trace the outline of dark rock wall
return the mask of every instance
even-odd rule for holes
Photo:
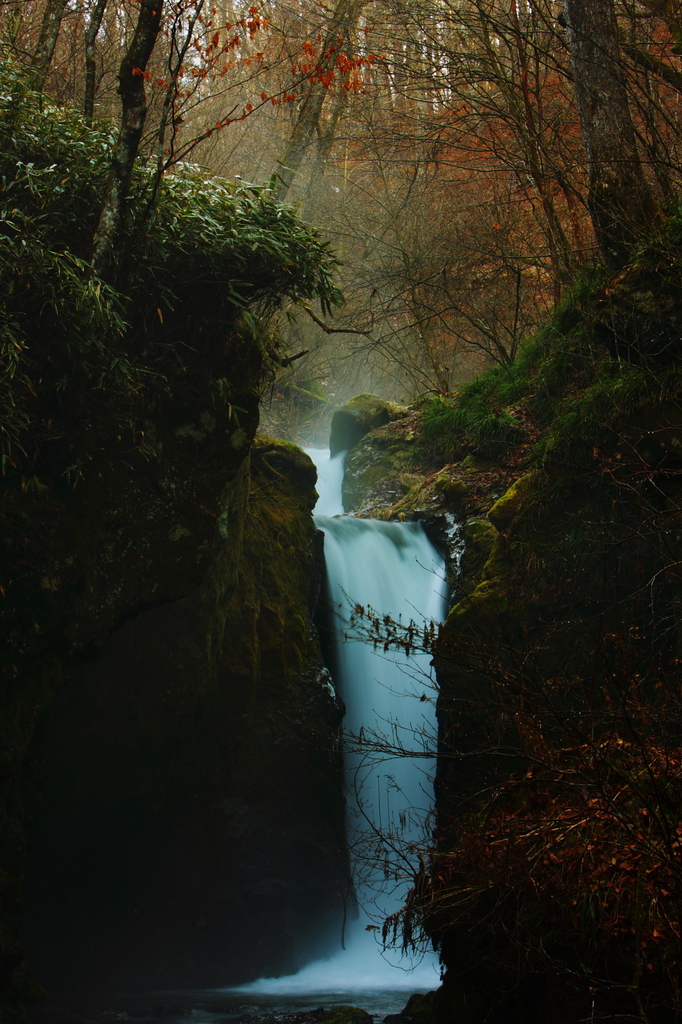
[[[110,635],[145,609],[168,607],[196,592],[214,562],[223,588],[234,588],[246,496],[246,460],[258,417],[256,387],[260,361],[253,356],[249,375],[240,373],[242,388],[235,400],[244,411],[239,425],[225,410],[222,414],[212,407],[152,408],[129,434],[101,442],[100,455],[74,488],[60,476],[51,486],[4,477],[0,505],[3,529],[2,574],[4,584],[0,607],[0,658],[4,691],[0,735],[0,798],[4,806],[0,834],[0,1005],[15,1006],[39,992],[24,959],[19,939],[27,834],[41,805],[41,790],[52,769],[45,754],[44,733],[51,709],[78,665],[84,666],[98,655]],[[216,549],[221,532],[230,541]]]
[[[637,742],[632,778],[643,773],[654,749],[667,748],[675,758],[681,732],[676,700],[661,714],[659,693],[678,686],[679,579],[671,535],[676,516],[665,511],[674,483],[665,496],[650,487],[621,487],[609,477],[565,472],[523,474],[488,510],[487,517],[465,522],[460,588],[435,650],[439,685],[439,767],[436,786],[440,850],[446,860],[463,827],[493,812],[479,808],[514,777],[520,791],[534,769],[550,779],[565,814],[570,813],[572,790],[557,767],[562,756],[571,757],[572,778],[580,778],[580,801],[589,809],[610,771],[620,772],[618,745]],[[621,932],[570,915],[571,881],[549,898],[546,890],[531,890],[523,867],[515,895],[522,894],[517,908],[485,913],[481,904],[469,914],[438,913],[444,902],[436,880],[427,926],[438,945],[446,973],[435,1007],[440,1024],[452,1021],[575,1021],[601,1015],[603,1019],[624,1020],[643,1004],[648,1021],[672,1021],[675,999],[656,955],[637,989],[632,983],[634,946],[625,898]],[[593,848],[586,839],[574,849],[559,836],[550,848],[570,880],[576,862]],[[490,883],[477,863],[472,875],[491,887],[490,907],[502,907],[505,885],[511,892],[515,870],[510,868],[502,884]],[[531,823],[542,801],[542,785],[532,781],[518,803]],[[662,772],[656,782],[674,819],[680,795],[678,782]],[[533,941],[518,939],[524,923],[533,920]],[[491,964],[495,964],[497,987],[491,992],[488,979]],[[661,813],[652,797],[645,814]],[[623,798],[624,805],[638,791],[634,785]],[[595,827],[586,814],[585,836]],[[461,875],[458,881],[464,890],[471,876]]]
[[[26,564],[4,623],[9,715],[4,722],[5,831],[0,841],[5,899],[2,990],[9,1017],[20,1019],[19,1001],[41,994],[32,977],[50,990],[214,986],[294,969],[309,955],[335,947],[340,931],[339,891],[347,884],[339,734],[340,712],[322,664],[311,615],[320,573],[319,546],[310,514],[314,501],[315,468],[297,448],[260,440],[248,457],[257,419],[256,396],[247,389],[239,398],[240,419],[208,409],[153,418],[142,425],[137,442],[108,453],[71,495],[21,493],[13,502],[7,548],[16,565]],[[25,896],[23,935],[27,961],[18,940],[23,892]],[[28,837],[28,868],[22,881]]]

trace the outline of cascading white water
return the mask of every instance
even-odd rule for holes
[[[330,459],[327,450],[307,450],[318,469],[316,524],[324,533],[329,599],[335,621],[335,682],[347,707],[344,725],[348,739],[345,761],[349,841],[355,872],[359,914],[346,931],[346,947],[329,959],[313,962],[293,976],[258,981],[239,990],[254,994],[311,994],[393,990],[429,990],[439,982],[436,955],[427,952],[414,964],[396,952],[383,953],[375,937],[378,922],[399,907],[407,891],[415,846],[424,839],[424,829],[433,804],[432,781],[434,762],[425,752],[435,744],[435,698],[428,654],[378,650],[349,631],[352,608],[356,604],[401,623],[441,621],[445,610],[444,564],[419,524],[382,522],[343,515],[341,494],[344,454]]]

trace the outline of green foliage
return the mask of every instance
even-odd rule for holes
[[[155,282],[164,300],[172,308],[175,294],[168,281],[192,288],[207,284],[223,287],[233,305],[242,306],[258,300],[277,305],[284,295],[295,301],[300,298],[318,298],[325,313],[342,300],[330,277],[336,262],[326,245],[296,217],[292,209],[278,203],[269,189],[248,185],[235,186],[217,179],[209,183],[196,169],[188,166],[165,178],[161,184],[157,201],[146,230],[140,286]],[[139,258],[135,246],[130,259]]]
[[[627,418],[635,409],[646,404],[651,392],[652,381],[649,374],[637,367],[622,364],[605,355],[594,367],[594,382],[559,401],[551,428],[536,447],[537,455],[544,461],[550,459],[580,464],[592,461],[595,448],[617,440]]]
[[[283,300],[318,299],[325,311],[342,299],[332,279],[336,261],[326,245],[267,189],[204,179],[195,168],[184,167],[154,188],[153,175],[142,166],[136,167],[112,285],[94,278],[87,261],[109,171],[114,134],[109,127],[89,129],[78,115],[35,97],[14,65],[4,63],[0,67],[0,284],[3,297],[0,320],[0,457],[3,465],[54,476],[71,464],[78,448],[82,459],[97,441],[87,441],[95,418],[107,420],[109,434],[126,428],[140,404],[167,390],[182,394],[184,388],[230,402],[224,371],[228,349],[232,365],[240,352],[245,366],[255,344],[266,357],[278,347],[257,322]]]
[[[500,461],[522,446],[528,461],[544,464],[555,462],[585,466],[601,456],[605,447],[617,446],[633,416],[648,416],[662,400],[676,400],[682,390],[682,368],[678,361],[682,315],[682,253],[678,236],[682,237],[682,211],[659,247],[635,252],[629,266],[613,280],[602,268],[586,268],[568,298],[557,308],[549,323],[522,347],[513,365],[494,367],[463,387],[453,399],[433,398],[424,407],[422,437],[428,456],[449,461],[469,452]]]
[[[424,409],[422,424],[422,439],[431,457],[452,461],[464,451],[473,451],[485,458],[502,458],[507,450],[520,440],[523,434],[523,427],[509,411],[500,408],[486,391],[487,378],[480,378],[464,387],[455,401],[438,396],[430,400]],[[503,373],[507,370],[501,367]]]

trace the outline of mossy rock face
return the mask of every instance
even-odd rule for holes
[[[158,986],[209,987],[231,981],[294,970],[298,961],[332,945],[338,934],[338,909],[331,893],[347,880],[339,726],[342,712],[322,662],[311,615],[321,580],[320,547],[310,512],[315,500],[315,469],[306,455],[293,445],[258,435],[251,456],[217,426],[198,440],[189,429],[155,433],[163,442],[156,461],[116,475],[118,490],[111,522],[106,518],[111,479],[105,474],[83,484],[92,521],[83,514],[74,554],[90,553],[88,592],[93,608],[76,620],[62,596],[64,628],[99,641],[75,672],[53,655],[34,658],[31,680],[24,674],[24,699],[54,706],[42,720],[49,771],[38,824],[33,834],[26,890],[25,936],[33,970],[50,991],[100,986],[131,991]],[[143,520],[138,485],[152,499],[151,472],[166,480],[167,516],[158,497]],[[115,596],[119,603],[136,590],[142,602],[116,620],[111,574],[118,569]],[[43,606],[55,607],[61,592],[39,587]],[[200,416],[184,416],[180,426],[206,430]],[[115,527],[128,537],[128,549],[117,547]],[[65,583],[64,575],[48,567],[43,577]],[[112,553],[99,559],[102,535]],[[12,865],[18,874],[22,850],[16,848]],[[292,949],[291,931],[298,936],[299,949]],[[106,614],[109,633],[99,640]]]
[[[0,568],[6,598],[0,607],[0,675],[13,682],[6,694],[0,734],[0,799],[8,810],[5,829],[0,831],[0,898],[6,962],[10,963],[7,986],[18,1002],[31,996],[30,970],[14,961],[21,947],[9,937],[19,933],[27,834],[40,803],[40,789],[51,767],[42,750],[45,730],[58,698],[71,682],[76,662],[92,662],[112,637],[147,612],[153,619],[163,607],[179,621],[167,629],[171,639],[191,630],[192,615],[201,605],[202,582],[212,575],[216,602],[235,585],[247,491],[244,485],[250,443],[258,421],[258,398],[253,379],[236,377],[232,397],[241,410],[238,423],[227,408],[179,401],[162,409],[146,409],[131,437],[114,437],[102,446],[75,488],[61,481],[45,487],[23,488],[6,479],[0,496],[6,532]],[[152,658],[138,694],[130,695],[130,721],[155,716],[159,737],[174,718],[180,719],[204,695],[203,674],[194,686],[182,673],[180,661],[165,687]],[[53,952],[69,956],[69,941],[57,936]],[[124,759],[132,743],[130,731],[122,740],[120,754]],[[164,644],[165,657],[173,662],[173,642]],[[212,621],[210,600],[202,611],[206,621]],[[80,774],[82,782],[91,772],[86,762]],[[30,969],[42,981],[36,960]],[[128,673],[124,670],[117,682],[123,687]]]
[[[402,520],[421,515],[438,515],[444,513],[448,507],[442,496],[436,492],[434,477],[421,477],[402,499],[396,503],[390,511],[392,517]]]
[[[391,510],[391,517],[402,520],[412,517],[458,516],[462,514],[469,492],[469,488],[466,482],[456,475],[457,470],[449,466],[440,472],[427,474],[420,472],[400,474],[398,481],[405,495],[397,501]]]
[[[455,508],[460,507],[468,492],[468,486],[466,482],[460,478],[452,477],[448,473],[439,475],[435,481],[434,488],[435,493],[440,496],[449,508]]]
[[[431,1024],[434,1020],[434,1015],[437,990],[425,993],[415,993],[411,995],[406,1005],[398,1016],[398,1020],[404,1024]]]
[[[259,433],[255,437],[252,452],[252,459],[256,461],[259,471],[271,477],[296,481],[300,486],[300,499],[312,510],[317,500],[315,488],[317,473],[314,464],[308,455],[296,445],[290,442]]]
[[[490,558],[495,541],[498,536],[498,531],[490,522],[480,519],[475,519],[467,522],[463,528],[462,533],[465,544],[460,563],[461,587],[465,592],[470,592],[481,579],[485,565]]]
[[[425,479],[424,475],[416,473],[405,472],[400,474],[399,479],[400,486],[402,490],[406,495],[421,487]]]
[[[509,529],[528,495],[533,490],[536,477],[536,473],[529,473],[519,478],[493,505],[488,512],[489,521],[501,532],[505,532]]]
[[[336,411],[332,419],[330,439],[330,452],[332,456],[340,452],[352,449],[369,431],[385,425],[392,421],[407,415],[408,410],[391,402],[386,401],[374,395],[364,393],[355,397],[342,408]]]
[[[398,440],[388,432],[388,426],[369,432],[346,456],[342,492],[344,507],[348,512],[361,510],[373,495],[380,496],[382,508],[389,508],[404,495],[402,481],[411,466],[413,459],[413,446],[411,442]]]
[[[514,609],[513,599],[503,587],[495,581],[489,580],[483,580],[474,590],[451,608],[446,619],[445,628],[461,631],[468,628],[476,627],[508,618]]]

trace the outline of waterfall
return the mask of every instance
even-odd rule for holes
[[[341,497],[344,453],[330,459],[328,451],[315,449],[306,452],[317,465],[319,500],[315,510],[315,523],[325,536],[325,555],[334,641],[334,678],[347,709],[344,724],[347,739],[345,758],[348,836],[354,870],[359,913],[346,930],[346,947],[329,959],[313,962],[293,976],[261,980],[238,990],[255,994],[342,993],[387,990],[430,990],[438,984],[437,957],[430,951],[413,962],[394,951],[383,952],[377,937],[382,919],[399,908],[409,887],[411,873],[433,804],[432,781],[435,763],[427,751],[435,748],[435,693],[428,654],[377,649],[354,634],[350,617],[355,604],[404,624],[443,619],[445,608],[444,564],[419,524],[364,520],[344,515]]]

